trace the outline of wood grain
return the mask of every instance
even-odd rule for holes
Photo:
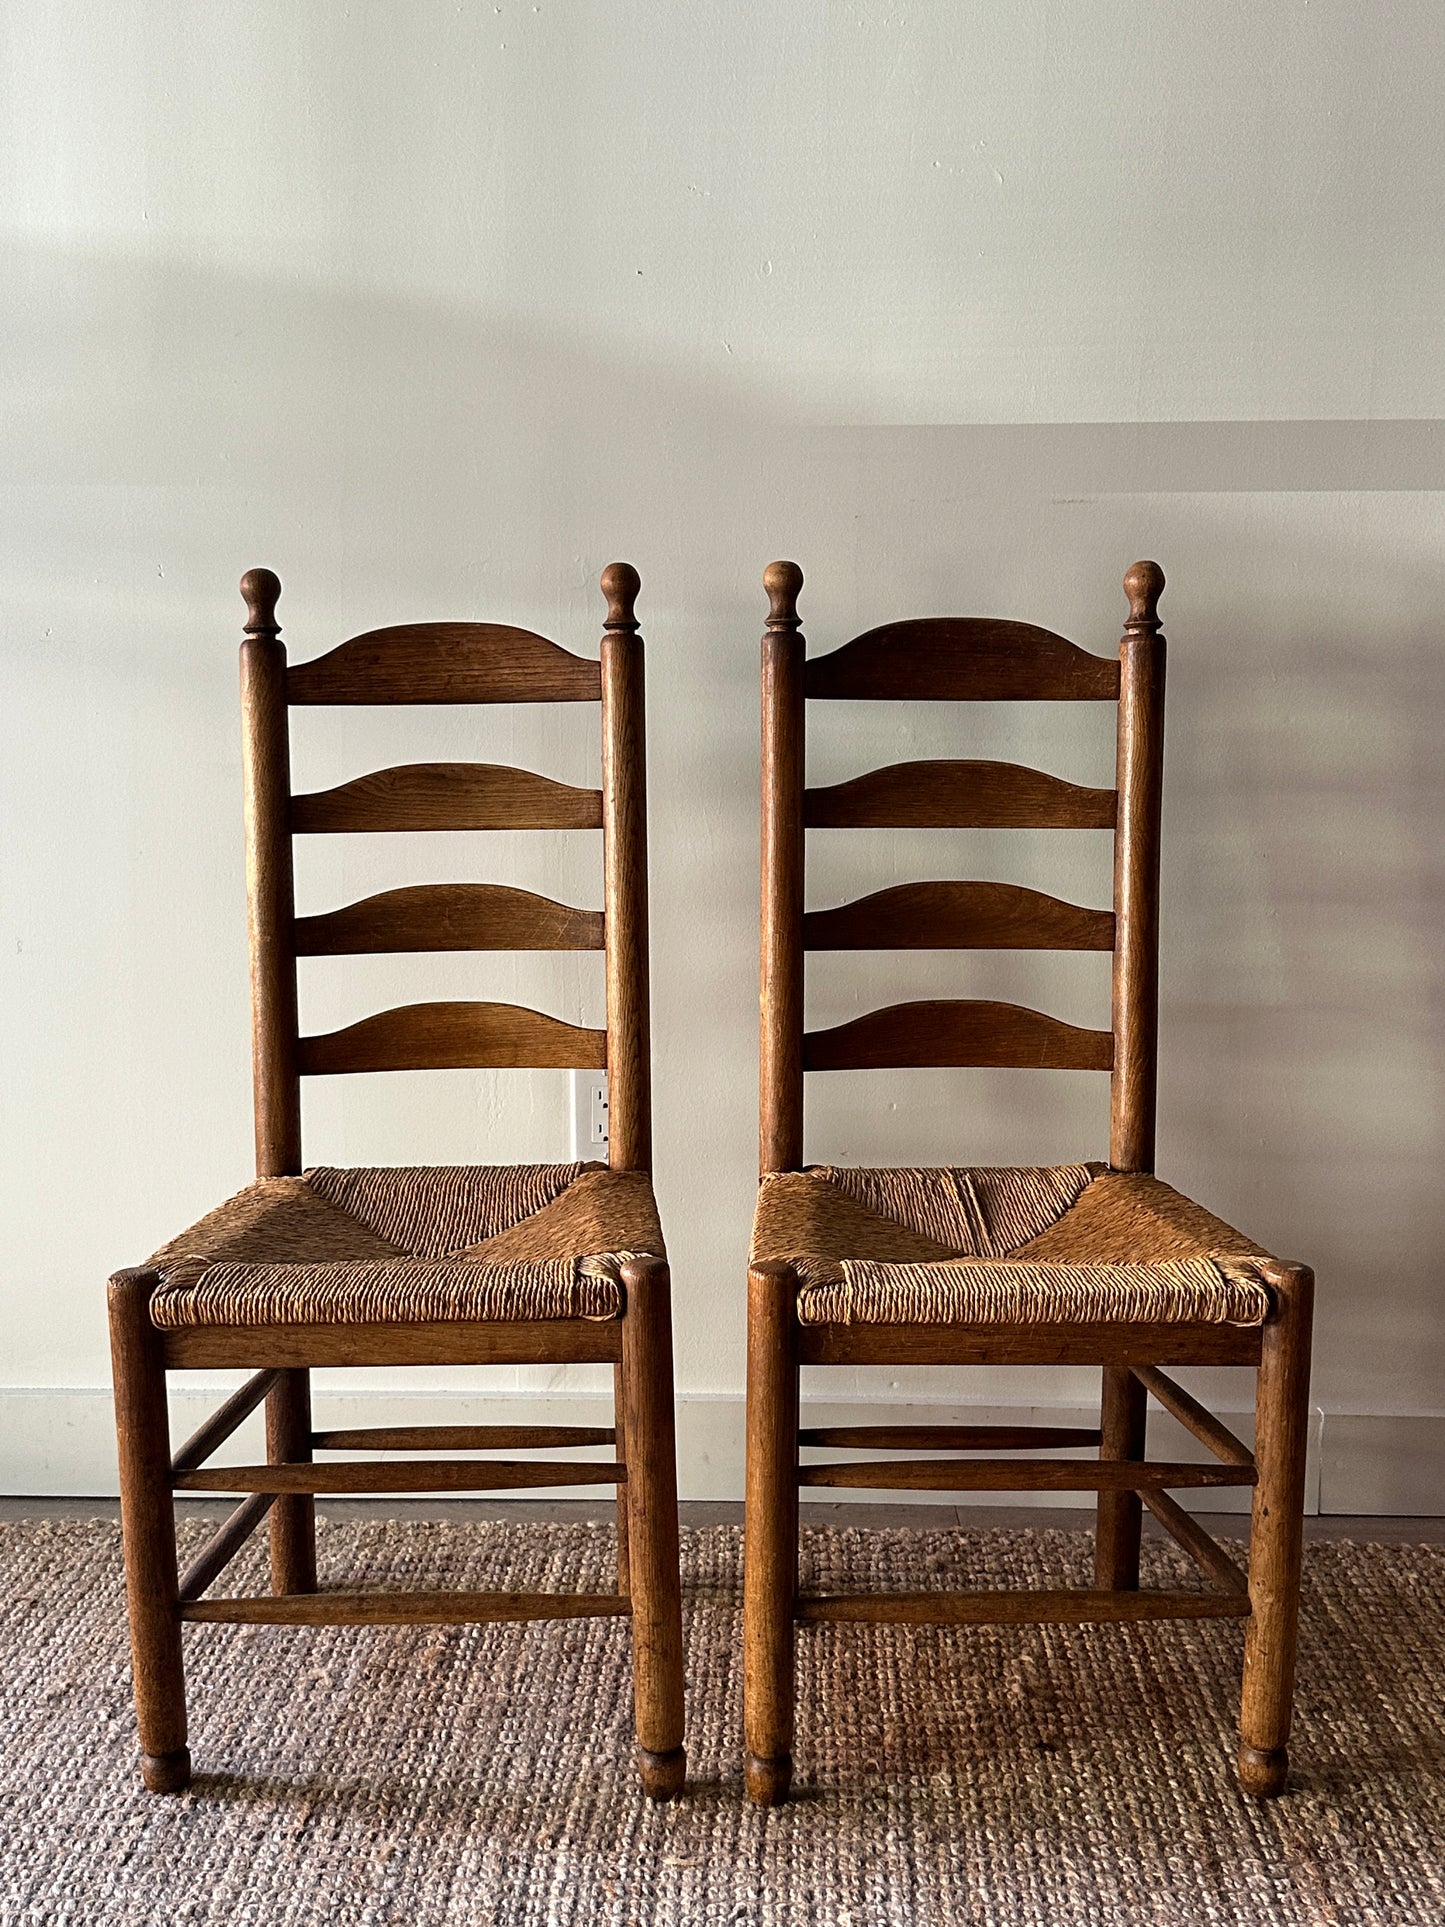
[[[609,607],[601,646],[605,893],[607,934],[606,965],[609,1166],[619,1170],[651,1170],[652,1160],[651,1065],[644,651],[633,609],[640,582],[630,565],[615,563],[603,571],[602,586]]]
[[[902,1450],[1019,1450],[1031,1446],[1037,1449],[1098,1445],[1101,1436],[1097,1429],[1078,1427],[947,1425],[898,1426],[816,1426],[798,1431],[799,1446]]]
[[[291,840],[288,831],[290,760],[285,684],[286,653],[274,621],[274,610],[256,609],[248,584],[270,572],[251,570],[241,583],[248,606],[248,631],[240,652],[243,770],[252,1023],[253,1094],[257,1178],[299,1174],[302,1167],[299,1083],[296,1057],[297,997],[293,935],[294,895]]]
[[[1161,1370],[1152,1366],[1135,1366],[1131,1375],[1179,1422],[1225,1463],[1244,1466],[1254,1464],[1254,1454],[1244,1443],[1196,1399]]]
[[[1026,623],[985,618],[938,617],[888,623],[870,630],[827,655],[807,662],[804,691],[809,698],[911,700],[1109,700],[1119,695],[1119,666],[1111,659],[1095,657],[1058,634]]]
[[[807,788],[802,801],[805,827],[993,828],[998,827],[1113,829],[1116,819],[1116,796],[1114,790],[1084,787],[1030,767],[988,760],[926,760],[888,766],[831,786]]]
[[[605,1445],[615,1442],[615,1428],[571,1426],[510,1425],[439,1426],[431,1425],[335,1429],[313,1432],[311,1442],[315,1450],[426,1450],[535,1449]]]
[[[1081,1461],[1033,1459],[976,1461],[949,1459],[825,1464],[801,1467],[798,1474],[799,1485],[861,1489],[942,1490],[1138,1491],[1150,1487],[1201,1487],[1253,1485],[1254,1470],[1184,1463]]]
[[[1108,1070],[1112,1064],[1113,1040],[1111,1032],[1082,1029],[1025,1007],[987,1000],[931,1000],[886,1007],[830,1029],[806,1033],[802,1040],[805,1071],[914,1067],[994,1067],[1046,1069]]]
[[[933,881],[895,885],[839,907],[805,913],[801,923],[804,951],[860,949],[1044,949],[1060,951],[1107,951],[1114,945],[1114,913],[1078,906],[1023,886],[995,882]]]
[[[373,1016],[338,1031],[299,1039],[298,1060],[302,1075],[343,1074],[411,1069],[605,1067],[606,1032],[575,1026],[526,1007],[491,1002],[439,1002],[398,1007]]]
[[[1247,1595],[1248,1585],[1245,1574],[1231,1556],[1174,1500],[1162,1490],[1144,1490],[1140,1495],[1142,1502],[1203,1571],[1224,1592],[1231,1595]]]
[[[384,1365],[538,1364],[615,1361],[620,1353],[620,1322],[578,1319],[525,1322],[446,1321],[423,1324],[326,1324],[287,1326],[196,1327],[162,1333],[166,1365],[176,1369]]]
[[[1239,1772],[1244,1791],[1257,1797],[1272,1797],[1286,1791],[1297,1641],[1308,1433],[1314,1274],[1303,1265],[1277,1264],[1269,1277],[1276,1309],[1265,1327],[1256,1399],[1255,1455],[1259,1471],[1252,1512],[1248,1585],[1252,1615],[1246,1638],[1241,1700]]]
[[[1175,1591],[1116,1592],[1065,1589],[1039,1592],[1011,1591],[841,1594],[802,1596],[797,1600],[796,1615],[801,1623],[1026,1624],[1070,1624],[1126,1622],[1180,1618],[1244,1617],[1250,1612],[1247,1599],[1219,1594]]]
[[[278,1374],[272,1370],[257,1373],[229,1397],[184,1443],[171,1458],[171,1471],[173,1477],[204,1463],[256,1408],[273,1388]]]
[[[764,1263],[750,1267],[748,1279],[744,1605],[744,1663],[745,1783],[752,1802],[768,1807],[786,1800],[791,1783],[794,1722],[794,1600],[797,1588],[799,1389],[796,1304],[798,1277],[786,1263]]]
[[[1261,1356],[1261,1329],[1209,1324],[1162,1326],[1156,1324],[1040,1325],[960,1326],[805,1325],[798,1328],[797,1343],[803,1364],[866,1364],[1132,1365],[1153,1363],[1255,1365]]]
[[[1110,1166],[1123,1172],[1154,1170],[1156,1118],[1160,845],[1164,727],[1165,646],[1156,611],[1165,578],[1156,563],[1136,563],[1124,578],[1131,611],[1121,643],[1117,754],[1118,823],[1115,840],[1114,892],[1117,927],[1113,977],[1113,1025],[1115,1052],[1111,1089]]]
[[[522,889],[497,884],[463,883],[408,886],[390,890],[327,913],[297,918],[294,926],[296,955],[311,956],[434,951],[529,950],[565,951],[601,950],[604,945],[604,913],[569,906]]]
[[[246,1544],[277,1501],[276,1493],[252,1494],[232,1512],[206,1543],[179,1580],[179,1597],[182,1602],[198,1599]]]
[[[669,1268],[660,1257],[629,1260],[622,1268],[625,1302],[622,1365],[627,1463],[617,1471],[626,1482],[630,1596],[633,1626],[635,1720],[639,1773],[650,1798],[666,1801],[682,1791],[684,1780],[684,1668],[679,1556],[673,1359]]]
[[[175,1483],[178,1490],[291,1494],[496,1490],[580,1484],[612,1484],[627,1476],[625,1468],[610,1462],[554,1462],[489,1460],[399,1461],[248,1465],[203,1468],[182,1475]]]
[[[153,1792],[181,1791],[190,1779],[182,1647],[176,1613],[178,1586],[174,1515],[172,1503],[165,1366],[161,1335],[150,1320],[149,1299],[160,1278],[155,1272],[138,1268],[117,1272],[108,1283],[108,1306],[116,1418],[121,1515],[134,1691],[144,1784]]]
[[[506,625],[470,622],[391,625],[352,638],[320,657],[292,666],[287,677],[287,699],[291,705],[363,705],[555,702],[597,700],[600,695],[600,665],[574,655],[535,632]]]
[[[805,713],[803,685],[805,647],[796,608],[804,576],[795,563],[775,562],[764,573],[770,608],[762,645],[762,727],[760,1043],[760,1171],[800,1169],[803,1156],[803,1019],[804,969],[801,932],[804,898],[804,833],[802,821]]]
[[[294,834],[600,828],[602,824],[602,791],[574,787],[534,772],[504,765],[461,763],[398,765],[362,776],[325,791],[296,794],[290,802],[290,828]]]
[[[1121,1591],[1139,1588],[1142,1509],[1138,1492],[1131,1490],[1101,1490],[1096,1506],[1095,1557],[1095,1584],[1102,1589]],[[1141,1461],[1146,1455],[1147,1401],[1141,1385],[1127,1368],[1110,1365],[1101,1374],[1101,1459]]]
[[[259,1596],[190,1601],[181,1606],[179,1618],[192,1622],[285,1625],[391,1625],[501,1623],[629,1615],[630,1602],[612,1593],[587,1594],[492,1592],[351,1592],[335,1591],[289,1597]]]

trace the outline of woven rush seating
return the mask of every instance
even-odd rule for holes
[[[1252,1260],[1266,1256],[1261,1247],[1149,1174],[1115,1172],[1098,1162],[1058,1167],[960,1169],[816,1167],[764,1176],[755,1219],[750,1262],[787,1261],[801,1280],[796,1313],[804,1325],[1195,1322],[1259,1325],[1270,1313],[1270,1290]]]
[[[152,1320],[162,1330],[187,1327],[618,1318],[622,1310],[621,1266],[637,1256],[666,1256],[648,1175],[573,1162],[546,1166],[365,1169],[312,1168],[299,1177],[272,1177],[247,1187],[158,1251],[147,1263],[162,1278],[150,1301]]]

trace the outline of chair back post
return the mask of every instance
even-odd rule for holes
[[[760,1165],[762,1173],[797,1170],[803,1163],[803,964],[805,723],[804,673],[805,644],[796,607],[804,576],[796,563],[781,560],[770,565],[763,576],[770,606],[762,646],[762,816]]]
[[[644,670],[644,648],[634,611],[641,578],[627,563],[612,563],[602,573],[601,586],[608,605],[601,647],[605,904],[606,1047],[609,1099],[609,1163],[612,1169],[649,1171],[652,1163]]]
[[[300,1173],[302,1165],[297,1036],[298,1031],[293,869],[289,814],[290,778],[286,653],[275,614],[282,584],[272,571],[253,568],[242,577],[240,587],[248,613],[240,652],[256,1160],[258,1178]]]
[[[1148,1172],[1154,1167],[1156,1117],[1160,839],[1166,646],[1156,610],[1166,579],[1156,562],[1137,562],[1123,578],[1131,612],[1121,641],[1117,750],[1117,816],[1114,875],[1116,930],[1113,975],[1114,1062],[1111,1080],[1110,1166],[1121,1171]]]

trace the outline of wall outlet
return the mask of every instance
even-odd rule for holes
[[[573,1162],[606,1161],[609,1145],[608,1079],[605,1071],[575,1070],[571,1072],[572,1117],[572,1158]]]

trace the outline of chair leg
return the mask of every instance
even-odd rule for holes
[[[1106,1590],[1138,1590],[1143,1505],[1135,1492],[1101,1492],[1096,1505],[1096,1585]],[[1138,1460],[1144,1457],[1148,1397],[1145,1388],[1127,1367],[1105,1366],[1103,1372],[1100,1458]]]
[[[750,1269],[748,1319],[744,1673],[745,1782],[753,1803],[768,1806],[785,1802],[791,1786],[794,1715],[794,1610],[797,1585],[798,1531],[797,1443],[799,1392],[796,1333],[796,1276],[787,1264],[763,1264]]]
[[[616,1497],[617,1583],[619,1593],[626,1597],[630,1592],[630,1567],[627,1488],[625,1484],[618,1486]],[[619,1362],[614,1368],[614,1407],[615,1457],[618,1463],[626,1464],[626,1401],[623,1369]]]
[[[149,1299],[158,1278],[146,1270],[125,1270],[111,1277],[108,1293],[126,1583],[143,1784],[154,1793],[184,1790],[192,1775],[187,1732],[165,1370],[160,1336],[150,1320]]]
[[[316,1592],[317,1587],[315,1541],[315,1502],[313,1496],[292,1494],[279,1497],[271,1512],[270,1541],[273,1591],[278,1595]],[[311,1433],[312,1428],[309,1370],[287,1369],[266,1400],[267,1461],[272,1464],[312,1460]]]
[[[1265,1799],[1286,1791],[1302,1553],[1313,1291],[1313,1274],[1303,1266],[1281,1266],[1271,1272],[1277,1307],[1265,1329],[1257,1390],[1255,1454],[1258,1477],[1253,1500],[1249,1568],[1251,1614],[1246,1633],[1241,1709],[1240,1782],[1247,1793]]]
[[[682,1790],[685,1777],[682,1635],[669,1270],[664,1261],[643,1258],[622,1267],[626,1301],[622,1333],[622,1371],[627,1464],[626,1492],[632,1616],[635,1712],[639,1771],[645,1792],[654,1800],[667,1800]]]

